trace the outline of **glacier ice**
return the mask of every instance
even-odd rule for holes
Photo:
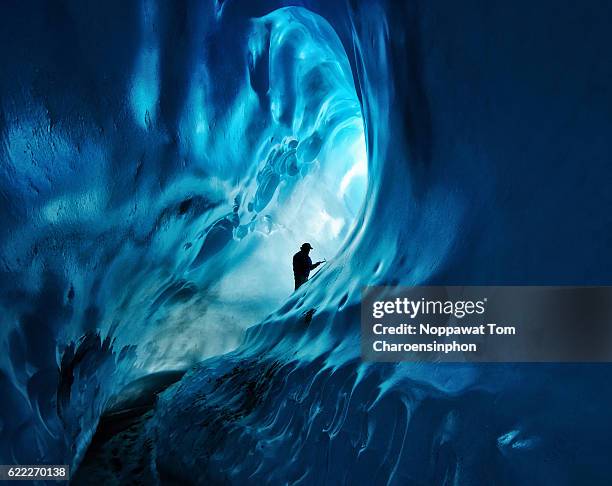
[[[608,284],[611,273],[610,108],[610,65],[594,46],[610,45],[609,7],[525,1],[460,4],[456,2],[308,1],[295,8],[282,1],[120,2],[42,2],[37,9],[16,1],[0,7],[3,69],[0,75],[0,176],[1,338],[6,350],[0,357],[0,463],[81,463],[100,416],[115,393],[147,374],[192,366],[183,378],[164,393],[140,433],[152,445],[146,456],[153,478],[204,482],[325,484],[606,484],[612,476],[608,463],[612,428],[608,365],[498,365],[370,364],[359,361],[359,302],[360,289],[367,284]],[[291,295],[290,256],[304,239],[332,261],[307,285]]]

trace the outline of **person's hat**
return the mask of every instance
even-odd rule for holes
[[[301,245],[301,249],[313,249],[313,247],[309,244],[311,243],[305,243]]]

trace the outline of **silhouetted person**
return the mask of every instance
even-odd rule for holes
[[[301,248],[293,257],[293,268],[295,283],[295,291],[308,280],[310,271],[318,267],[324,261],[319,261],[313,264],[311,258],[309,257],[309,253],[312,247],[309,243],[304,243]]]

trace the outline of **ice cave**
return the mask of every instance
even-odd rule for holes
[[[604,2],[399,0],[201,0],[7,1],[0,6],[2,69],[0,73],[0,339],[0,464],[69,464],[75,484],[265,484],[542,485],[611,484],[612,370],[608,364],[371,363],[360,360],[358,299],[367,285],[609,285],[612,279],[612,67],[605,50],[612,43],[611,6]],[[293,292],[291,256],[307,240],[327,263],[301,288]]]

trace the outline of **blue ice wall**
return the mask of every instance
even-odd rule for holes
[[[2,79],[2,158],[3,228],[1,248],[3,262],[2,339],[7,350],[0,363],[7,405],[2,412],[2,457],[25,464],[39,457],[79,461],[108,397],[134,379],[146,373],[185,367],[237,347],[245,329],[281,305],[293,289],[291,255],[308,239],[321,257],[335,255],[361,208],[366,189],[367,165],[363,119],[348,59],[338,37],[326,21],[306,10],[285,10],[264,16],[222,20],[212,4],[168,6],[145,1],[92,7],[86,14],[81,3],[41,4],[33,11],[18,3],[4,5],[3,47],[9,67]],[[115,33],[109,45],[100,46],[108,29]]]
[[[331,18],[351,57],[364,108],[370,175],[369,194],[359,227],[332,265],[262,324],[249,329],[247,340],[237,352],[202,363],[162,397],[151,429],[158,468],[164,474],[235,483],[364,484],[607,484],[612,476],[608,463],[611,395],[606,385],[611,369],[606,365],[376,365],[359,363],[358,299],[361,286],[368,283],[547,284],[610,284],[610,142],[606,136],[611,124],[610,66],[595,46],[609,45],[610,33],[603,20],[611,14],[608,6],[520,2],[435,2],[350,2],[342,6],[310,5]],[[305,310],[316,309],[311,321]]]
[[[303,6],[328,20],[335,34],[305,11],[274,11],[281,2],[120,2],[82,8],[82,3],[43,4],[35,10],[15,2],[4,6],[1,49],[9,67],[1,76],[2,112],[2,338],[9,352],[2,357],[2,457],[26,463],[36,442],[38,457],[78,461],[107,395],[135,376],[165,366],[180,365],[234,347],[230,323],[202,332],[198,317],[219,299],[214,283],[263,249],[256,241],[281,217],[282,183],[293,197],[317,157],[322,168],[336,146],[357,147],[360,139],[350,128],[358,114],[353,100],[340,102],[355,84],[363,112],[368,161],[368,191],[362,212],[358,187],[342,192],[344,177],[360,164],[359,148],[342,169],[324,170],[342,197],[324,196],[310,214],[342,200],[322,235],[357,213],[355,230],[327,243],[341,251],[324,271],[283,303],[278,289],[269,309],[246,306],[249,316],[278,309],[249,330],[238,350],[200,363],[162,396],[148,427],[158,477],[243,483],[364,484],[609,484],[610,368],[606,365],[372,365],[359,362],[358,298],[365,284],[609,284],[612,273],[611,151],[612,68],[604,53],[610,42],[610,7],[602,2],[436,2],[306,1]],[[306,80],[274,75],[275,59],[295,77],[305,37],[320,39],[311,58],[333,61],[318,74],[333,82],[320,102]],[[346,124],[347,133],[316,153],[322,131],[329,137]],[[287,230],[275,253],[301,239]],[[230,342],[202,351],[201,346],[221,335]],[[323,105],[336,94],[339,105],[326,116]],[[93,335],[71,346],[85,332],[101,329],[103,341]],[[275,33],[286,33],[289,43],[274,43]]]

